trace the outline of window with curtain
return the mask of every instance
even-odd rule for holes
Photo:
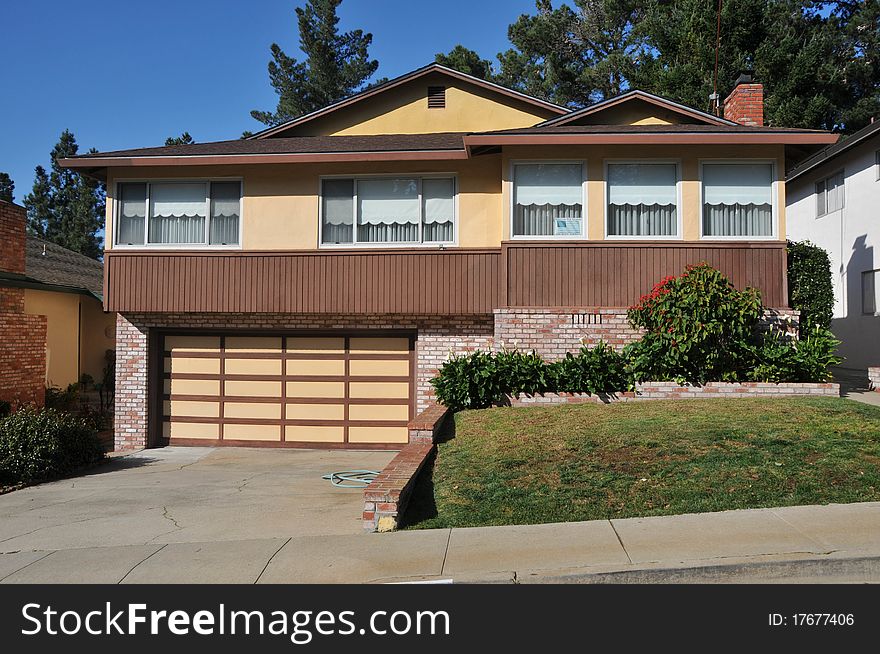
[[[880,306],[880,275],[880,270],[870,270],[862,273],[862,313],[873,315],[878,313],[878,306]]]
[[[816,185],[817,209],[817,217],[840,210],[844,207],[845,196],[844,173],[842,171],[838,173],[820,181]]]
[[[583,168],[581,163],[542,163],[538,164],[516,164],[514,168],[514,201],[513,236],[541,236],[578,237],[583,234]]]
[[[642,237],[677,236],[677,166],[673,163],[616,163],[608,165],[608,187],[607,228],[609,236],[629,236]]]
[[[237,245],[239,241],[241,186],[239,181],[197,182],[180,182],[120,183],[118,221],[116,243],[123,245],[207,245]]]
[[[327,179],[322,181],[322,244],[442,243],[454,242],[455,228],[455,184],[453,178],[387,178],[378,177],[358,179]]]
[[[773,180],[773,169],[770,163],[712,163],[703,165],[703,236],[756,237],[773,236],[772,184]]]

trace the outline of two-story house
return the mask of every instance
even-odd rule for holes
[[[762,127],[761,87],[745,77],[729,97],[725,119],[638,91],[574,111],[432,64],[320,110],[240,140],[101,153],[65,160],[61,164],[106,180],[108,190],[104,295],[108,310],[118,311],[116,435],[118,448],[167,443],[392,448],[408,439],[407,421],[431,401],[430,379],[451,351],[491,347],[502,340],[555,357],[601,338],[619,347],[637,336],[626,325],[625,310],[661,278],[703,260],[722,269],[738,286],[758,286],[768,307],[786,309],[784,172],[787,164],[836,139],[826,132]]]
[[[840,353],[845,359],[841,366],[864,374],[868,367],[880,366],[880,244],[880,221],[877,216],[880,205],[880,122],[876,122],[806,159],[790,172],[788,179],[788,235],[794,240],[809,240],[827,251],[831,262],[835,301],[832,329],[841,342]]]

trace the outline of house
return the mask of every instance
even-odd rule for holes
[[[880,222],[877,217],[880,204],[880,122],[875,122],[837,143],[818,152],[790,171],[787,181],[788,193],[788,236],[794,240],[809,240],[826,250],[830,256],[835,300],[832,329],[841,343],[839,351],[845,359],[841,367],[865,372],[868,367],[880,365]]]
[[[87,374],[97,381],[102,380],[107,351],[115,347],[115,315],[104,312],[102,302],[103,267],[101,262],[25,233],[25,208],[4,201],[0,206],[0,234],[3,240],[0,267],[0,289],[10,324],[2,326],[3,332],[0,336],[11,352],[0,363],[0,388],[9,386],[11,394],[18,387],[23,395],[11,398],[17,403],[22,401],[42,403],[43,391],[47,386],[65,388]]]
[[[720,267],[736,284],[760,287],[766,305],[787,312],[784,171],[787,163],[836,140],[827,132],[762,127],[761,86],[744,77],[728,99],[725,119],[637,90],[576,112],[440,66],[430,65],[243,140],[106,152],[60,162],[108,183],[105,307],[117,313],[116,448],[167,443],[388,448],[408,441],[407,422],[431,403],[430,378],[451,352],[514,342],[553,358],[600,338],[620,347],[638,336],[626,325],[626,308],[659,279],[702,260]]]

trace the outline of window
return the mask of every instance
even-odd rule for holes
[[[514,187],[513,236],[541,236],[578,237],[583,234],[583,165],[579,163],[542,163],[538,164],[517,164],[514,168]]]
[[[875,152],[875,163],[877,172],[876,173],[876,180],[880,181],[880,150],[879,150]]]
[[[703,235],[710,237],[768,237],[774,234],[772,199],[773,165],[769,163],[705,163],[703,167]]]
[[[608,203],[607,210],[607,232],[609,236],[676,236],[678,231],[677,202],[677,166],[673,163],[614,163],[607,166]]]
[[[116,241],[117,245],[145,245],[145,235],[147,245],[237,245],[239,241],[241,186],[240,181],[200,182],[128,182],[119,184],[119,205]]]
[[[454,241],[455,210],[455,185],[452,177],[422,178],[401,178],[327,179],[322,181],[322,244],[395,244],[448,243]]]
[[[844,207],[845,188],[844,183],[844,173],[842,171],[838,173],[820,181],[816,185],[817,209],[817,217],[840,210]]]
[[[873,315],[878,313],[878,306],[880,306],[880,275],[880,270],[867,271],[862,273],[862,313]]]

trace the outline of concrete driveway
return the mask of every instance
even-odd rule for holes
[[[0,581],[72,581],[117,582],[123,579],[142,581],[185,581],[186,576],[176,565],[162,565],[162,559],[176,552],[190,563],[183,568],[214,566],[217,572],[208,574],[217,581],[255,581],[271,557],[291,538],[349,536],[363,539],[361,514],[363,508],[361,490],[336,488],[320,477],[331,470],[362,469],[381,470],[393,457],[395,452],[236,448],[183,448],[167,447],[120,457],[81,476],[28,488],[0,496]]]

